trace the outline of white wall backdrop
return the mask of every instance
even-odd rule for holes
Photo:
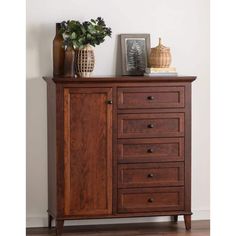
[[[107,25],[111,27],[113,32],[112,38],[107,38],[105,42],[95,48],[96,58],[96,66],[93,75],[114,75],[117,67],[117,35],[123,33],[151,33],[151,46],[156,46],[158,42],[158,37],[162,37],[163,43],[171,48],[173,60],[172,65],[176,67],[179,73],[183,75],[197,75],[198,79],[193,84],[192,117],[192,199],[193,219],[209,219],[209,164],[210,160],[209,147],[209,29],[209,0],[119,0],[49,0],[27,0],[27,7],[27,125],[27,227],[46,226],[47,222],[47,132],[46,101],[46,84],[42,79],[42,75],[52,75],[52,41],[55,34],[55,23],[70,19],[87,20],[100,16],[104,18]],[[164,218],[147,218],[115,220],[94,220],[78,222],[82,224],[118,222],[131,222],[169,220]]]

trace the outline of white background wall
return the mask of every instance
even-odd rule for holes
[[[185,75],[197,75],[198,79],[193,84],[192,117],[192,199],[193,219],[208,219],[210,206],[209,199],[209,164],[210,160],[209,147],[209,31],[209,0],[150,0],[146,1],[136,0],[63,0],[27,0],[27,7],[27,226],[46,226],[47,194],[47,136],[46,97],[46,83],[40,78],[44,75],[52,75],[52,41],[55,34],[55,23],[69,19],[76,19],[83,21],[102,16],[113,31],[113,35],[95,49],[96,57],[96,64],[94,75],[115,75],[117,62],[117,35],[123,33],[151,33],[151,46],[156,46],[159,37],[163,38],[163,43],[171,48],[173,61],[172,65],[176,67],[179,73]],[[155,218],[140,219],[85,221],[81,223],[135,222],[159,220]],[[160,220],[165,220],[168,218],[161,218]]]

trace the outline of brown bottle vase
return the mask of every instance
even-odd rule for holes
[[[64,63],[65,51],[63,47],[63,37],[61,33],[59,32],[61,25],[60,27],[60,23],[56,23],[56,33],[55,37],[53,41],[53,73],[54,77],[62,76],[64,73]]]
[[[75,75],[75,52],[73,48],[74,47],[68,46],[67,47],[65,51],[65,55],[64,68],[64,76],[67,77],[74,77]]]

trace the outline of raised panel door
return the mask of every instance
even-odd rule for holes
[[[64,91],[64,175],[64,188],[65,204],[64,211],[65,215],[87,216],[96,215],[106,215],[112,213],[112,105],[108,102],[112,97],[112,88],[65,88]]]

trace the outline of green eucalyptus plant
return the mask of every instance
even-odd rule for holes
[[[111,28],[106,27],[106,25],[104,21],[101,17],[96,18],[98,19],[91,19],[90,21],[86,21],[82,23],[78,21],[72,20],[65,21],[61,22],[61,28],[60,32],[63,36],[64,40],[64,46],[71,46],[75,49],[82,49],[85,45],[89,44],[93,46],[99,45],[100,44],[105,41],[105,37],[107,36],[111,37],[111,32],[112,34]]]

